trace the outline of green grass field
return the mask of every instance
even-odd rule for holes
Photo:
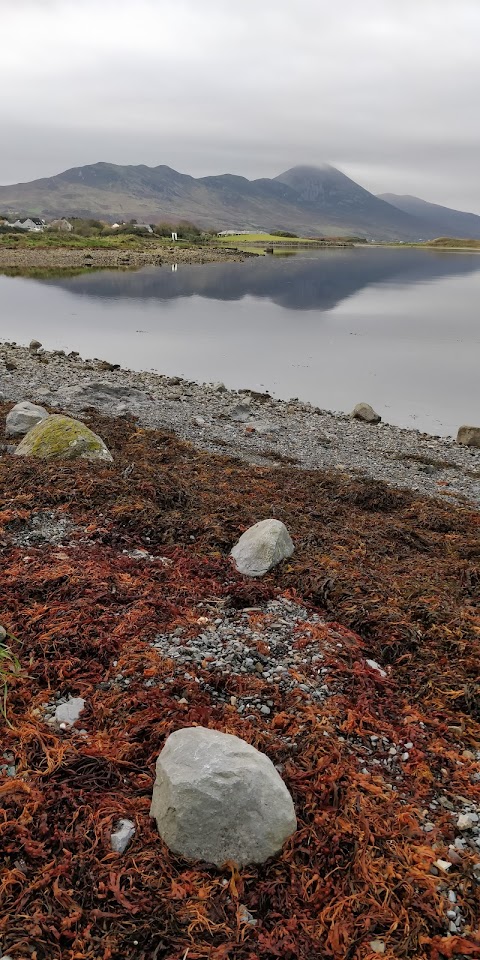
[[[121,234],[109,236],[80,236],[69,233],[50,233],[46,231],[42,233],[0,233],[0,248],[19,249],[71,248],[76,249],[92,248],[97,249],[120,249],[125,248],[139,250],[171,245],[172,240],[154,235],[137,236],[130,234]],[[178,244],[183,247],[190,245],[189,241],[178,240]]]
[[[434,247],[465,249],[480,249],[480,240],[470,239],[463,239],[444,237],[440,237],[433,240],[425,242],[425,246]]]
[[[252,233],[246,234],[240,234],[224,237],[217,237],[216,241],[232,246],[256,243],[261,244],[288,246],[294,244],[314,244],[318,241],[312,239],[297,237],[299,238],[292,238],[282,237],[266,233]]]

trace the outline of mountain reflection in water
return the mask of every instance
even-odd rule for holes
[[[223,381],[228,387],[267,390],[282,398],[298,397],[326,409],[348,411],[359,401],[371,402],[386,421],[444,434],[454,434],[461,422],[478,422],[480,395],[478,368],[480,333],[477,305],[480,299],[480,255],[412,249],[358,248],[304,253],[289,258],[257,257],[244,262],[150,267],[128,272],[103,271],[43,279],[0,276],[1,336],[25,343],[36,337],[48,348],[77,349],[83,357],[101,357],[134,370],[153,370],[198,381]]]
[[[179,265],[178,269],[149,267],[133,272],[101,272],[83,275],[65,280],[56,278],[46,281],[75,293],[92,297],[166,300],[196,296],[217,300],[234,301],[247,296],[267,299],[278,305],[291,310],[329,310],[366,287],[381,283],[414,284],[448,276],[459,276],[480,270],[480,255],[405,249],[358,248],[353,250],[332,250],[283,258],[274,256],[254,257],[243,262],[196,265]]]

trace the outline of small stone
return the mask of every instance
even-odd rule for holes
[[[265,715],[269,715],[271,714],[271,710],[268,706],[264,705],[262,705],[261,708],[261,713]]]
[[[135,834],[135,826],[133,822],[127,819],[122,818],[118,823],[116,830],[110,836],[111,847],[114,852],[120,853],[124,852]]]
[[[380,954],[384,954],[386,949],[385,944],[383,941],[377,939],[370,942],[370,947],[373,952]]]
[[[437,859],[434,863],[434,865],[437,869],[447,873],[453,864],[449,861],[447,861],[442,859]]]
[[[58,705],[55,711],[55,720],[60,726],[63,729],[70,727],[77,721],[85,706],[85,700],[78,696]]]
[[[366,662],[369,667],[377,672],[383,677],[387,677],[387,674],[376,661],[370,659],[366,659]]]
[[[36,353],[38,349],[42,347],[42,346],[41,342],[33,338],[30,342],[29,346],[29,350],[34,353]]]
[[[459,814],[457,821],[457,827],[460,831],[469,830],[473,828],[478,822],[479,818],[477,814],[468,813],[466,814]]]
[[[243,904],[241,904],[238,909],[238,917],[240,922],[245,923],[254,927],[258,922]]]
[[[7,636],[7,632],[6,629],[2,626],[0,626],[0,642],[4,642]]]
[[[247,422],[252,414],[251,400],[238,404],[231,409],[228,414],[230,419],[235,422]]]
[[[246,424],[246,429],[250,432],[255,432],[261,435],[267,435],[280,432],[281,428],[280,426],[271,423],[267,421],[251,421]]]
[[[357,404],[352,412],[351,417],[362,421],[366,423],[375,424],[380,423],[381,418],[368,403],[360,402],[362,403]]]

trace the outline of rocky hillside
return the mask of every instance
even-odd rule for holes
[[[376,197],[332,166],[310,167],[295,167],[273,179],[264,178],[252,181],[230,174],[197,178],[182,174],[164,165],[151,168],[145,165],[123,166],[107,163],[98,163],[71,169],[52,177],[21,184],[0,187],[0,211],[10,215],[75,216],[95,216],[111,221],[135,219],[148,222],[187,219],[206,227],[248,229],[289,229],[308,235],[357,235],[380,239],[419,240],[448,234],[448,216],[443,224],[415,211],[401,209],[382,198]],[[477,233],[460,234],[480,237],[480,217],[472,216],[468,229]]]

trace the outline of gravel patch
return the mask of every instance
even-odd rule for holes
[[[15,519],[6,526],[12,544],[23,547],[34,547],[48,543],[52,545],[60,545],[69,540],[74,529],[73,523],[67,515],[53,512],[39,510],[26,520]]]
[[[199,680],[200,684],[219,702],[230,702],[241,713],[257,710],[266,718],[274,713],[274,695],[297,691],[302,699],[308,698],[319,703],[338,690],[338,685],[328,686],[324,678],[330,672],[325,663],[325,654],[337,653],[345,645],[343,640],[329,625],[328,638],[324,640],[320,649],[317,628],[324,623],[318,615],[308,613],[306,609],[287,600],[269,602],[264,608],[252,609],[220,615],[213,621],[208,617],[199,618],[206,623],[194,638],[184,637],[184,628],[177,628],[173,633],[159,634],[153,644],[154,648],[174,662],[172,678],[180,676],[191,680],[191,670],[200,667],[217,679],[235,677],[261,679],[266,683],[264,696],[248,694],[231,697],[223,684]],[[156,681],[145,681],[153,687]]]
[[[153,373],[115,369],[106,361],[81,359],[78,355],[41,351],[34,353],[19,345],[3,344],[0,348],[0,389],[5,397],[14,401],[26,399],[78,415],[91,405],[110,416],[135,415],[143,426],[170,430],[204,450],[236,456],[259,465],[293,465],[307,469],[336,469],[345,474],[370,477],[423,494],[480,503],[480,450],[459,446],[453,438],[436,437],[384,423],[365,424],[343,413],[325,411],[298,400],[282,401],[251,391],[229,391],[221,384],[201,384]]]

